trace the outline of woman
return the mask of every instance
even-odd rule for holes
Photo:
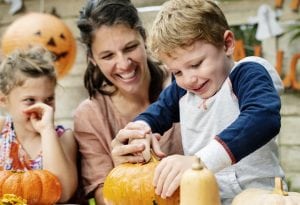
[[[81,34],[81,39],[87,50],[88,65],[84,77],[84,84],[89,93],[89,99],[84,100],[78,107],[75,112],[74,119],[74,126],[75,136],[78,142],[81,155],[82,175],[85,194],[92,197],[95,197],[97,204],[103,204],[102,188],[105,178],[114,165],[111,152],[111,142],[120,129],[121,129],[137,115],[148,107],[149,104],[156,100],[168,78],[167,74],[157,63],[153,62],[147,54],[145,42],[146,38],[146,33],[142,25],[136,9],[132,3],[128,0],[102,0],[98,1],[88,1],[86,5],[81,12],[78,24]],[[169,130],[165,135],[160,142],[161,147],[165,154],[182,153],[181,140],[178,125]],[[145,148],[142,144],[138,144],[129,145],[124,151],[136,150],[141,151]],[[129,162],[136,161],[137,157],[141,162],[145,159],[138,155],[128,155],[125,160]]]

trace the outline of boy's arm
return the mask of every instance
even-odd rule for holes
[[[143,121],[147,123],[151,127],[152,133],[158,133],[162,135],[166,131],[170,128],[174,122],[179,122],[179,101],[182,96],[187,92],[183,89],[177,85],[175,79],[169,86],[162,91],[157,101],[153,103],[148,107],[146,111],[137,116],[133,121]]]
[[[281,124],[280,110],[281,106],[280,98],[274,86],[270,76],[264,67],[259,64],[252,62],[239,65],[230,75],[230,78],[232,83],[233,91],[237,97],[239,102],[240,114],[236,120],[224,130],[215,137],[215,139],[195,155],[199,156],[209,168],[216,172],[235,163],[264,145],[279,133]]]

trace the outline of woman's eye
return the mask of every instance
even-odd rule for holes
[[[108,60],[112,58],[112,54],[110,54],[103,56],[102,59]]]
[[[139,44],[136,44],[129,46],[124,49],[127,51],[131,51],[135,49],[138,45]]]

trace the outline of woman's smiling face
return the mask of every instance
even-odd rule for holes
[[[119,24],[111,26],[102,25],[95,33],[92,45],[93,60],[95,64],[97,64],[106,78],[116,86],[121,92],[125,92],[133,94],[138,91],[144,82],[149,82],[150,76],[147,64],[147,55],[145,47],[145,42],[141,35],[135,30],[123,24]]]

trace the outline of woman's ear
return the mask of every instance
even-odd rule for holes
[[[226,30],[224,34],[224,48],[227,55],[233,55],[235,44],[235,40],[233,32],[229,30]]]
[[[5,95],[0,91],[0,107],[5,107],[7,102],[7,96]]]
[[[94,65],[94,66],[98,66],[97,65],[95,61],[92,57],[88,57],[88,61]]]

